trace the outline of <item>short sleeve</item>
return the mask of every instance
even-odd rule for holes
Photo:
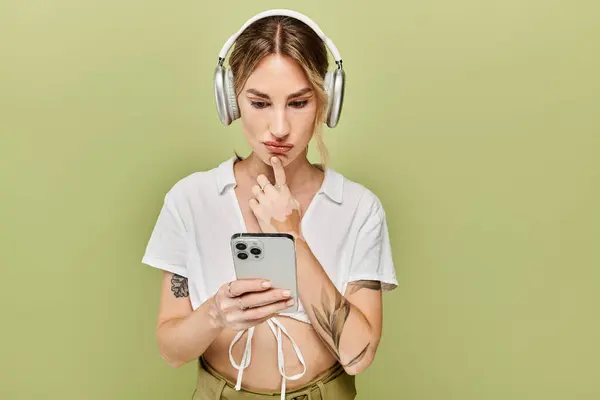
[[[163,204],[156,223],[154,227],[142,259],[142,263],[159,269],[165,270],[188,278],[187,269],[188,246],[187,237],[187,233],[180,213],[171,198],[171,191],[165,195]]]
[[[382,291],[387,291],[395,289],[398,285],[395,272],[395,268],[392,255],[390,239],[385,212],[379,201],[375,201],[372,206],[368,216],[366,220],[359,230],[352,258],[348,282],[363,280],[376,280],[381,282]]]

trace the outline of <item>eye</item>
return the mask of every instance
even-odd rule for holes
[[[257,109],[261,109],[266,108],[269,104],[263,101],[251,101],[251,106],[257,108]]]
[[[295,108],[303,108],[308,102],[308,100],[297,100],[299,101],[294,101],[289,103],[289,105]]]

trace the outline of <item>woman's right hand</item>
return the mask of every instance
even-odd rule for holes
[[[279,288],[271,288],[271,283],[263,279],[240,279],[222,285],[217,292],[211,299],[211,315],[218,326],[222,328],[228,328],[236,331],[240,331],[259,324],[269,319],[278,313],[294,304],[294,299],[290,299],[290,292]]]

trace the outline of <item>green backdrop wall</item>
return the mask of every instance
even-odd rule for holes
[[[342,51],[348,81],[344,111],[339,127],[324,132],[333,168],[377,192],[387,210],[400,288],[385,296],[384,337],[375,363],[358,377],[359,399],[453,400],[600,399],[600,323],[598,318],[600,266],[600,150],[599,3],[581,0],[429,1],[279,1],[229,2],[104,0],[9,1],[0,4],[0,264],[1,270],[0,399],[188,399],[194,386],[195,364],[172,370],[159,357],[154,336],[160,273],[139,263],[165,193],[176,180],[195,171],[211,168],[237,151],[247,155],[239,123],[227,128],[219,124],[213,98],[212,75],[222,43],[250,16],[269,8],[292,8],[312,16]],[[319,160],[315,146],[309,156]]]

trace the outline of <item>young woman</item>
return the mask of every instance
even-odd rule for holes
[[[253,17],[223,46],[215,76],[215,90],[220,118],[227,125],[239,118],[252,152],[247,158],[232,157],[210,170],[193,173],[176,182],[168,192],[142,262],[164,271],[157,330],[160,355],[175,368],[198,359],[198,377],[193,399],[264,399],[279,395],[281,399],[354,399],[356,394],[354,376],[372,364],[382,333],[382,291],[397,287],[385,213],[377,196],[361,184],[351,181],[327,166],[327,156],[319,128],[325,123],[334,128],[341,113],[344,74],[338,50],[311,19],[291,10],[271,10]],[[291,304],[286,288],[274,288],[267,279],[236,279],[229,240],[237,232],[290,233],[296,242],[299,309],[294,313],[281,312]],[[312,165],[307,158],[308,144],[315,137],[324,162]],[[327,47],[334,55],[339,69],[328,73]],[[234,43],[227,71],[221,64]]]

